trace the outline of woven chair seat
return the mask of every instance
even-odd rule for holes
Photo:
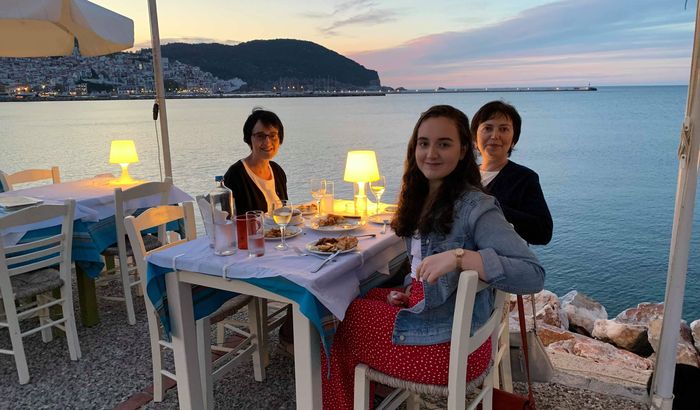
[[[395,388],[406,390],[421,394],[448,397],[448,385],[440,385],[422,384],[393,377],[369,367],[365,376],[370,380]],[[491,360],[486,370],[478,377],[467,382],[466,387],[466,394],[470,394],[482,385],[493,364],[493,360]]]
[[[162,245],[156,236],[149,234],[143,236],[144,241],[144,245],[147,251],[149,251],[161,247]],[[106,248],[101,255],[114,257],[118,256],[119,252],[118,246],[116,243]],[[133,251],[130,243],[127,237],[126,242],[126,253],[128,257],[133,256]]]
[[[210,323],[214,324],[215,323],[219,322],[236,313],[248,304],[251,300],[253,296],[245,295],[239,295],[230,299],[226,302],[218,309],[214,313],[210,315]]]
[[[61,278],[58,270],[51,268],[45,268],[10,277],[16,299],[28,298],[62,287],[64,282]]]

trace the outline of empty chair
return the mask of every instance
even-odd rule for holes
[[[509,316],[510,312],[510,293],[505,298],[501,322],[498,324],[498,338],[497,349],[494,361],[493,381],[495,387],[499,388],[508,392],[513,392],[512,371],[511,367],[510,348]]]
[[[466,394],[478,390],[477,386],[472,386],[467,390],[466,376],[468,355],[479,347],[490,337],[492,341],[492,358],[496,355],[498,331],[506,293],[494,289],[495,294],[494,310],[484,325],[478,329],[474,335],[470,337],[473,307],[477,291],[481,287],[476,271],[463,271],[460,276],[457,292],[451,339],[448,384],[444,386],[421,384],[392,377],[362,364],[357,365],[355,369],[355,390],[354,405],[355,409],[368,409],[370,400],[369,393],[369,381],[381,382],[397,389],[385,399],[379,409],[394,409],[403,401],[408,400],[408,410],[418,409],[418,395],[422,393],[447,396],[447,408],[451,410],[465,409]],[[480,401],[484,410],[490,410],[492,406],[493,380],[493,366],[487,370],[482,387],[470,404],[469,408],[475,408]]]
[[[130,325],[134,325],[136,321],[133,300],[132,287],[136,288],[137,294],[141,294],[140,285],[140,279],[135,264],[130,264],[129,260],[134,254],[130,243],[127,239],[123,221],[125,217],[133,213],[136,209],[141,207],[140,201],[152,196],[158,196],[158,203],[162,205],[167,204],[169,194],[172,188],[172,182],[168,179],[164,182],[152,182],[141,184],[125,190],[115,188],[115,221],[117,242],[104,250],[102,254],[105,258],[108,268],[97,281],[101,283],[114,280],[121,280],[123,296],[117,297],[99,296],[108,300],[124,301],[127,313],[127,320]],[[155,249],[161,245],[156,236],[152,235],[145,235],[143,241],[147,250]],[[115,268],[112,262],[116,256],[119,265]]]
[[[8,174],[0,171],[0,192],[5,191],[11,191],[15,189],[13,185],[51,179],[54,184],[60,183],[60,174],[59,167],[55,166],[50,169],[32,169],[20,171],[12,174]]]
[[[61,232],[56,235],[7,247],[0,239],[0,292],[5,313],[4,317],[0,316],[0,326],[9,329],[12,350],[0,349],[0,353],[14,355],[20,384],[29,383],[29,373],[22,338],[41,331],[43,342],[49,342],[52,338],[52,326],[65,331],[71,360],[78,360],[81,356],[74,315],[71,281],[71,250],[75,201],[69,200],[63,205],[41,205],[23,209],[0,218],[0,233],[9,228],[62,217]],[[21,320],[39,316],[39,326],[26,330],[21,329]],[[62,317],[58,319],[49,318],[49,307],[61,307]],[[57,298],[51,292],[55,290],[59,290]]]
[[[233,298],[212,314],[197,321],[197,340],[201,382],[207,407],[213,407],[213,383],[239,363],[252,357],[253,361],[255,379],[261,381],[264,377],[263,354],[263,343],[260,337],[262,325],[259,320],[260,310],[259,299],[244,295],[240,295]],[[134,256],[140,276],[145,279],[147,269],[145,257],[154,252],[177,245],[196,238],[196,231],[194,223],[194,212],[192,203],[187,202],[179,206],[161,206],[149,209],[136,217],[130,216],[125,219],[125,227],[133,247]],[[162,328],[157,313],[147,296],[146,307],[148,322],[153,366],[154,388],[154,402],[162,401],[164,392],[164,377],[177,380],[177,376],[163,367],[162,349],[171,347],[170,343],[163,340]],[[210,325],[226,318],[247,305],[249,320],[246,324],[248,330],[237,328],[236,333],[243,338],[236,347],[229,348],[214,347],[215,349],[225,351],[224,355],[212,362]],[[149,252],[144,245],[142,231],[159,226],[159,239],[164,245]],[[166,234],[164,227],[168,222],[184,220],[184,236],[180,239],[168,241],[172,236]],[[144,294],[147,294],[145,280],[141,284]]]

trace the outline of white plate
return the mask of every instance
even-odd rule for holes
[[[387,224],[391,223],[392,219],[394,218],[394,214],[392,213],[380,213],[382,214],[373,215],[368,218],[369,222],[383,225],[385,219],[386,221],[387,219]]]
[[[290,225],[286,227],[285,234],[285,240],[295,237],[302,233],[302,229],[298,226],[292,225]],[[281,236],[279,237],[269,237],[265,236],[264,240],[269,241],[281,241]],[[266,228],[265,230],[267,234],[268,229]]]
[[[362,223],[360,219],[352,218],[345,218],[345,222],[341,224],[326,226],[319,226],[318,222],[320,217],[316,217],[311,220],[309,226],[314,230],[324,232],[346,232],[354,230],[362,227]]]
[[[313,203],[301,204],[294,208],[299,210],[303,216],[309,216],[317,214],[317,205],[314,201]]]
[[[313,248],[318,240],[316,240],[306,244],[306,250],[313,253],[321,255],[331,255],[335,253],[336,252],[330,252],[315,250]],[[342,251],[340,251],[340,255],[341,254],[352,252],[357,250],[357,245],[353,248]]]
[[[294,209],[292,217],[288,226],[300,225],[304,225],[304,220],[302,214],[298,209]],[[264,223],[266,228],[278,228],[279,226],[273,220],[272,216],[265,215]]]
[[[43,202],[42,200],[35,198],[23,196],[8,196],[0,198],[0,207],[4,208],[9,210],[29,206],[39,204]]]

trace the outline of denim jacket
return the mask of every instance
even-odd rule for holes
[[[510,293],[521,294],[535,293],[543,289],[545,273],[537,258],[526,243],[506,220],[493,197],[478,191],[467,191],[455,202],[453,226],[448,234],[433,233],[421,237],[421,254],[422,258],[445,251],[460,248],[478,251],[482,257],[485,275],[485,282],[496,288]],[[460,272],[454,271],[441,276],[433,285],[423,281],[425,299],[411,308],[402,309],[396,317],[392,338],[393,344],[408,345],[426,345],[450,342],[456,292]],[[484,324],[493,310],[494,292],[490,287],[477,293],[472,318],[471,335]],[[410,238],[406,238],[407,249],[410,249]]]

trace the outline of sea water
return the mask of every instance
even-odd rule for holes
[[[380,171],[388,180],[383,202],[395,201],[400,185],[408,138],[420,113],[433,104],[452,104],[471,116],[485,102],[501,98],[515,105],[523,117],[523,131],[511,159],[537,171],[554,220],[554,235],[550,245],[533,247],[546,268],[546,287],[561,296],[574,288],[605,304],[611,316],[641,301],[662,301],[664,296],[678,168],[677,150],[686,101],[687,87],[602,87],[593,92],[486,93],[389,95],[385,97],[167,100],[174,183],[192,195],[207,193],[213,175],[221,175],[234,162],[250,153],[242,138],[242,124],[253,107],[259,106],[275,111],[285,124],[284,140],[276,159],[287,174],[290,199],[295,203],[312,201],[308,179],[321,176],[335,180],[335,197],[351,199],[353,186],[342,180],[347,151],[355,149],[376,150]],[[84,178],[107,172],[118,173],[119,167],[108,163],[110,140],[134,138],[141,163],[129,165],[132,177],[143,179],[159,179],[158,142],[149,101],[73,101],[57,102],[0,103],[0,170],[7,171],[59,165],[63,180]],[[696,215],[690,255],[683,317],[688,321],[700,318],[700,242]]]

